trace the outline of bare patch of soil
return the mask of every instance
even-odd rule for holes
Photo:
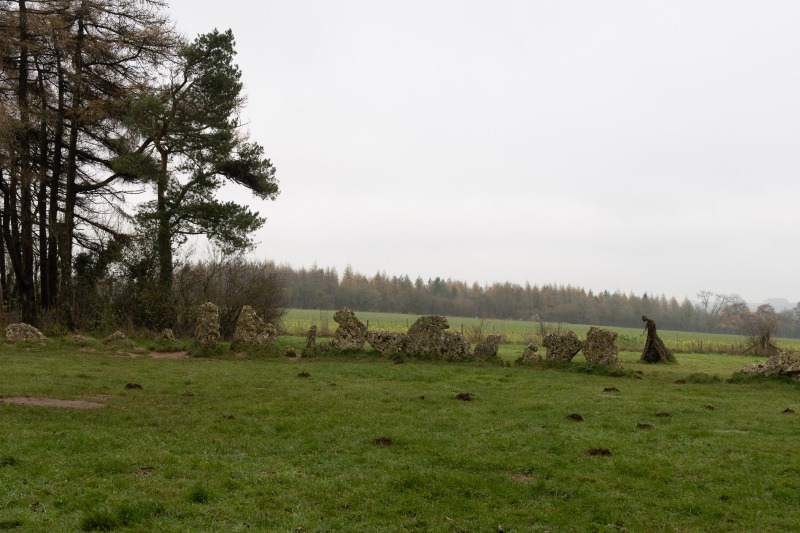
[[[373,439],[373,444],[377,446],[391,446],[393,443],[391,439],[387,437],[380,437]]]
[[[81,400],[65,400],[53,398],[35,397],[9,397],[7,398],[1,398],[3,402],[10,404],[65,408],[80,409],[93,409],[105,407],[103,403]]]
[[[715,408],[715,406],[711,404],[708,404],[704,407],[708,410],[714,410]]]
[[[590,456],[611,456],[612,454],[610,450],[602,448],[595,448],[587,450],[586,454]]]
[[[580,414],[574,413],[571,414],[565,417],[566,419],[574,421],[583,421],[583,418]]]
[[[529,483],[534,482],[538,479],[531,474],[526,472],[518,472],[511,475],[512,480],[522,483]]]
[[[609,393],[620,392],[618,388],[614,387],[606,387],[608,388],[604,388],[603,391],[605,393]]]
[[[472,394],[467,392],[468,393],[460,393],[454,397],[458,400],[463,401],[470,401],[474,400]]]
[[[668,417],[672,416],[668,413],[666,412],[659,412],[658,414],[657,412],[655,416],[660,417]]]
[[[142,353],[137,353],[120,350],[117,350],[115,353],[116,356],[122,357],[133,358],[137,358],[142,357]]]
[[[189,357],[187,352],[183,351],[179,351],[175,352],[151,352],[150,357],[154,359],[164,359],[171,360],[188,359]]]
[[[310,377],[311,376],[310,373],[304,371],[297,374],[297,377],[306,378]]]
[[[133,471],[134,474],[140,476],[148,476],[152,474],[155,470],[155,467],[146,466],[137,469]]]
[[[796,412],[794,410],[790,408],[787,408],[781,412],[785,414],[791,414]]]
[[[686,384],[686,380],[682,379],[679,379],[674,382],[676,384]]]
[[[124,388],[127,389],[142,389],[142,387],[140,384],[134,383],[127,383]]]

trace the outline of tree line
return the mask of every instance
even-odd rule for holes
[[[174,287],[177,248],[191,235],[205,235],[229,254],[251,248],[250,234],[266,220],[247,206],[218,199],[217,192],[224,183],[238,184],[258,199],[274,199],[279,192],[274,168],[260,145],[247,139],[240,116],[244,101],[232,32],[213,31],[189,40],[178,33],[168,15],[164,0],[1,0],[0,5],[0,295],[5,312],[18,313],[23,321],[37,326],[43,314],[54,317],[69,329],[80,327],[87,309],[95,305],[102,281],[114,278],[113,268],[125,270],[127,287],[159,308],[163,325],[176,322]]]
[[[683,331],[743,333],[753,326],[752,312],[739,296],[700,291],[695,302],[659,295],[587,290],[571,285],[523,285],[507,282],[485,285],[438,277],[426,280],[378,273],[368,276],[355,272],[349,265],[341,275],[333,268],[294,268],[282,265],[280,271],[287,290],[287,303],[290,307],[308,309],[335,309],[345,306],[355,310],[365,311],[456,316],[585,324],[625,327],[643,327],[642,314],[654,318],[660,328]],[[777,312],[768,305],[759,307],[760,316],[774,318],[775,329],[780,336],[800,337],[800,304],[793,310]]]

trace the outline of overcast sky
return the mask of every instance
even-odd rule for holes
[[[305,0],[172,0],[170,10],[180,31],[191,37],[214,28],[233,30],[249,103],[243,115],[276,167],[282,193],[275,202],[252,202],[268,218],[254,256],[294,266],[352,267],[360,273],[452,278],[472,283],[569,284],[586,288],[694,298],[699,290],[737,294],[754,303],[775,296],[800,301],[800,30],[800,1],[655,1]]]

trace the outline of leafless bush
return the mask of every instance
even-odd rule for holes
[[[485,337],[486,329],[486,318],[482,317],[477,325],[470,326],[466,335],[470,343],[478,343],[483,341]]]
[[[539,320],[538,323],[538,338],[535,342],[540,345],[541,345],[545,337],[550,334],[553,333],[561,335],[563,330],[563,323],[559,322],[555,324],[546,322]]]
[[[180,310],[178,324],[182,331],[191,330],[195,320],[194,309],[204,302],[211,301],[220,308],[220,326],[223,337],[228,338],[233,334],[240,311],[244,305],[250,305],[264,321],[280,327],[280,322],[284,314],[287,300],[286,293],[280,274],[274,263],[263,261],[249,261],[240,255],[226,255],[218,254],[208,260],[185,264],[177,273],[174,286]]]

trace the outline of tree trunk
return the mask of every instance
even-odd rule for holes
[[[64,125],[66,111],[65,100],[65,86],[64,71],[62,63],[62,57],[57,50],[56,60],[58,79],[58,109],[54,135],[52,170],[50,184],[50,194],[48,216],[48,223],[49,227],[47,248],[48,252],[47,262],[50,305],[56,305],[59,300],[59,247],[60,233],[63,229],[58,220],[59,194],[63,168]]]
[[[39,244],[40,292],[40,305],[43,310],[50,307],[51,302],[48,263],[48,240],[47,181],[48,156],[47,123],[42,119],[40,131],[39,166],[40,170],[37,200]],[[42,97],[42,111],[45,111],[44,97]]]
[[[33,183],[31,149],[32,132],[30,126],[28,77],[29,65],[27,19],[27,8],[25,0],[18,0],[20,22],[19,33],[21,45],[20,50],[19,70],[17,99],[20,112],[21,129],[18,136],[19,156],[19,188],[20,192],[18,245],[20,261],[14,266],[19,288],[21,313],[23,321],[34,326],[38,325],[36,309],[36,298],[34,280],[33,219],[32,206],[32,189]]]
[[[64,216],[63,230],[61,234],[60,250],[61,269],[59,297],[68,329],[73,330],[75,326],[73,311],[72,261],[73,255],[73,239],[75,227],[75,211],[77,195],[76,187],[77,171],[77,144],[82,102],[83,50],[83,42],[85,33],[84,20],[84,11],[86,4],[84,0],[79,11],[77,31],[73,56],[74,76],[74,83],[69,115],[70,124],[67,151]]]
[[[157,248],[159,267],[159,284],[161,288],[167,296],[171,293],[172,283],[172,270],[173,272],[170,223],[168,211],[166,203],[166,189],[168,182],[167,164],[168,162],[168,155],[165,151],[161,153],[160,170],[157,189]]]

